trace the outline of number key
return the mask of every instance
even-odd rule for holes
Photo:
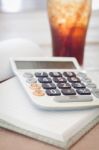
[[[61,77],[63,75],[59,72],[51,72],[48,74],[52,77]]]
[[[46,77],[42,78],[44,77],[40,77],[39,79],[38,77],[38,81],[41,83],[51,83],[52,82],[51,78]]]
[[[70,84],[68,83],[58,83],[57,86],[61,89],[66,89],[71,88]]]
[[[72,86],[75,88],[85,88],[86,86],[82,83],[72,83]]]
[[[79,78],[77,77],[68,77],[68,81],[72,83],[81,82]]]
[[[48,74],[45,72],[36,72],[35,75],[37,77],[48,77]]]
[[[91,95],[91,93],[89,89],[83,88],[85,89],[77,89],[77,93],[81,95]]]
[[[64,94],[62,95],[76,95],[76,91],[75,93],[74,89],[70,88],[72,89],[63,89],[60,91]]]
[[[56,88],[55,84],[51,83],[43,83],[42,86],[44,89],[56,89]]]
[[[59,83],[66,83],[68,81],[63,77],[54,77],[53,80],[54,82]]]
[[[64,72],[63,75],[67,77],[72,77],[77,75],[73,72]]]
[[[49,90],[46,90],[46,94],[50,96],[57,96],[61,95],[60,91],[57,89],[53,89]]]

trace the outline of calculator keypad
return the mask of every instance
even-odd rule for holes
[[[26,84],[27,82],[30,86],[31,91],[32,90],[33,95],[38,96],[46,96],[44,95],[53,96],[71,96],[75,95],[80,97],[82,95],[88,96],[90,95],[91,97],[91,93],[94,93],[92,94],[97,96],[95,97],[99,97],[99,90],[96,90],[95,92],[96,86],[93,82],[92,84],[91,80],[87,77],[87,75],[83,73],[79,73],[77,74],[73,72],[35,72],[33,75],[31,72],[27,72],[23,74],[24,79],[25,77]]]

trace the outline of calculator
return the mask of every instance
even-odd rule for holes
[[[93,82],[88,76],[86,72],[82,70],[77,61],[75,58],[51,57],[42,57],[32,57],[24,58],[20,57],[22,58],[10,58],[10,62],[12,69],[14,73],[18,78],[22,86],[27,94],[33,105],[35,105],[39,108],[49,110],[70,110],[85,109],[99,107],[99,90],[96,84],[93,83]]]

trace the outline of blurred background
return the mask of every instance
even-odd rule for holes
[[[46,42],[50,44],[51,39],[50,36],[48,20],[47,15],[47,1],[49,0],[0,0],[0,40],[4,40],[6,39],[19,37],[24,38],[28,38],[34,41],[39,44],[42,44],[41,40],[39,36],[37,31],[41,30],[40,31],[40,35],[42,34],[46,39],[44,37],[45,42],[46,44]],[[99,4],[98,0],[93,0],[92,2],[92,6],[93,10],[95,10],[99,9]],[[44,26],[39,26],[43,23],[46,25],[43,27]],[[95,15],[99,15],[96,11],[95,14]],[[44,30],[45,29],[46,32],[42,33]],[[99,39],[96,35],[96,39]],[[88,40],[90,41],[92,39]],[[48,41],[45,40],[50,40]],[[88,37],[90,38],[92,37]],[[98,24],[97,25],[98,27]]]
[[[32,11],[45,9],[46,5],[46,0],[0,0],[0,11],[3,12],[17,12],[28,11]]]
[[[48,19],[47,12],[47,1],[49,0],[0,0],[0,41],[16,38],[23,38],[31,40],[36,43],[46,52],[46,56],[51,56],[51,37]],[[87,67],[96,66],[98,69],[99,67],[99,61],[97,61],[98,63],[91,61],[94,60],[99,59],[99,54],[98,56],[99,50],[99,1],[97,0],[93,0],[92,3],[92,13],[90,21],[89,29],[87,35],[86,41],[85,56],[86,56],[85,59],[84,64],[87,69]],[[96,53],[93,52],[95,51]]]
[[[47,0],[0,0],[0,12],[13,12],[11,13],[17,12],[28,11],[32,11],[41,10],[46,8],[46,4]],[[92,1],[93,5],[92,7],[94,8],[92,9],[95,9],[99,8],[99,4],[98,0],[94,0]]]

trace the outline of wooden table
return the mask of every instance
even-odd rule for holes
[[[2,40],[19,37],[24,38],[30,39],[30,40],[34,41],[40,45],[42,49],[42,54],[45,56],[51,56],[51,51],[52,53],[51,46],[51,39],[48,21],[47,17],[47,13],[45,11],[43,12],[31,12],[27,13],[11,14],[0,14],[0,40]],[[99,71],[99,36],[99,11],[96,11],[92,13],[92,15],[86,41],[85,54],[84,63],[83,67],[87,70],[91,70],[95,71],[95,70]],[[60,149],[50,145],[26,137],[3,129],[0,129],[0,150],[13,150],[11,149],[18,150],[60,150]],[[99,137],[99,125],[98,125],[94,128],[87,134],[78,141],[74,146],[69,149],[71,150],[99,150],[99,141],[98,143]]]

